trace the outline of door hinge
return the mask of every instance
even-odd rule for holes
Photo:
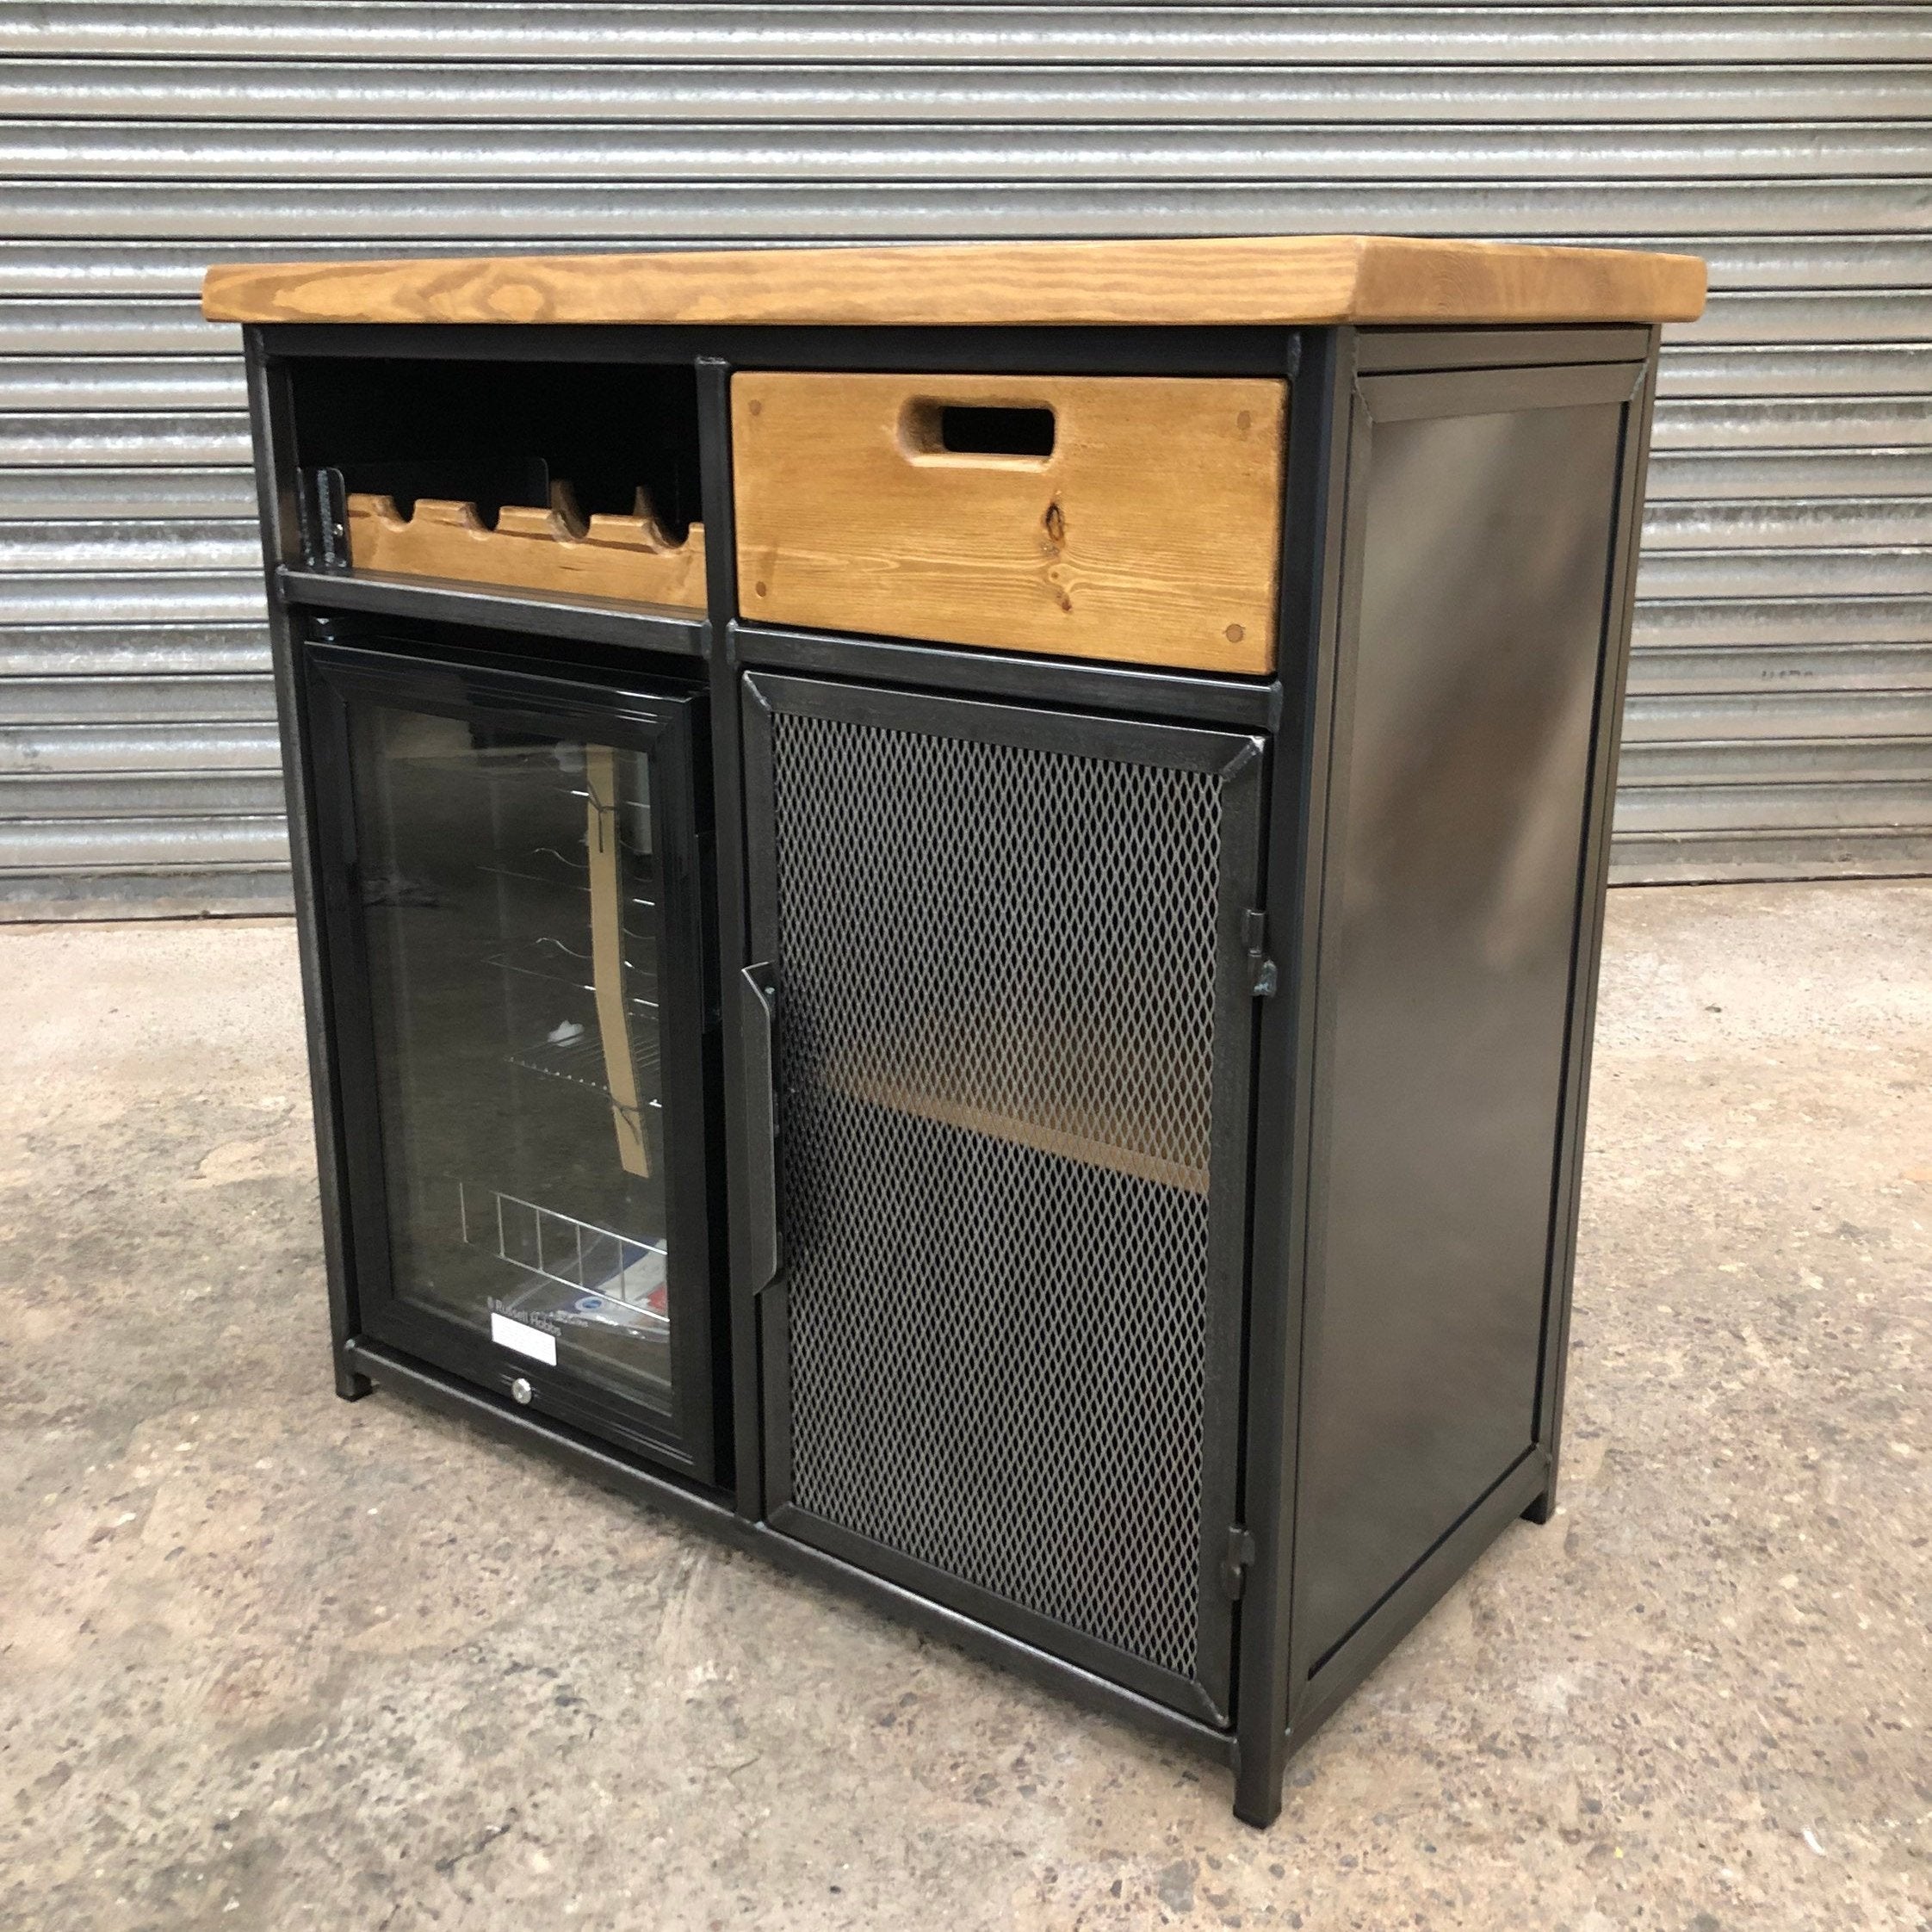
[[[1233,1525],[1228,1529],[1225,1551],[1220,1568],[1221,1579],[1225,1593],[1230,1600],[1239,1601],[1243,1595],[1247,1573],[1257,1556],[1254,1538],[1242,1525]]]
[[[1250,909],[1243,914],[1242,931],[1251,992],[1256,997],[1272,997],[1278,990],[1279,976],[1276,964],[1266,951],[1266,913],[1259,909]]]

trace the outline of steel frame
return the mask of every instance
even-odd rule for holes
[[[1502,1528],[1520,1514],[1545,1520],[1553,1505],[1608,832],[1659,331],[1631,326],[1478,330],[607,328],[277,325],[249,328],[246,351],[308,1036],[337,1391],[353,1400],[378,1384],[452,1413],[1078,1699],[1231,1765],[1239,1816],[1263,1826],[1278,1813],[1287,1759]],[[1260,732],[1267,741],[1260,859],[1270,946],[1282,969],[1281,996],[1257,1002],[1248,1115],[1247,1279],[1236,1480],[1251,1555],[1232,1619],[1230,1724],[1181,1711],[774,1527],[766,1478],[765,1395],[771,1377],[755,1292],[728,1292],[713,1268],[730,1395],[714,1485],[692,1481],[368,1338],[361,1316],[337,1013],[342,989],[320,931],[318,773],[298,687],[312,639],[344,622],[429,636],[508,631],[573,646],[572,674],[595,678],[633,650],[709,686],[709,801],[716,863],[707,967],[715,996],[752,961],[741,689],[747,671],[835,677],[985,700]],[[1297,1649],[1295,1520],[1311,1220],[1322,1182],[1313,1133],[1323,893],[1339,697],[1353,649],[1362,511],[1374,423],[1363,382],[1394,370],[1443,372],[1446,413],[1484,393],[1490,407],[1553,406],[1620,369],[1628,393],[1578,889],[1550,1259],[1531,1445],[1329,1657],[1314,1661]],[[1088,374],[1287,375],[1293,383],[1283,506],[1277,677],[1231,680],[746,624],[736,600],[728,389],[734,367]],[[304,553],[290,392],[306,361],[403,356],[690,364],[697,385],[702,508],[708,535],[708,608],[702,616],[354,578],[315,568]],[[746,1030],[728,1000],[708,1081],[704,1158],[728,1178],[711,1210],[732,1283],[748,1279],[765,1238],[740,1184],[755,1121],[747,1107]]]

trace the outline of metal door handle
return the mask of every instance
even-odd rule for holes
[[[777,1190],[777,1114],[775,1078],[775,1034],[777,1000],[775,969],[769,962],[742,968],[740,986],[746,1073],[746,1167],[743,1180],[746,1289],[755,1293],[777,1275],[780,1263]]]

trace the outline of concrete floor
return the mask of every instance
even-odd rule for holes
[[[1613,897],[1576,1309],[1564,1514],[1551,1528],[1514,1527],[1298,1761],[1283,1819],[1264,1836],[1232,1820],[1226,1777],[388,1396],[344,1405],[330,1388],[291,932],[275,925],[12,929],[0,946],[0,1926],[40,1929],[683,1928],[1472,1927],[1538,1932],[1925,1927],[1931,1706],[1926,1336],[1932,1202],[1932,884],[1625,892]]]

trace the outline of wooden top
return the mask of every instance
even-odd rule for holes
[[[575,324],[979,325],[1508,324],[1690,321],[1702,313],[1706,276],[1700,257],[1649,252],[1363,236],[1306,236],[791,248],[214,267],[205,277],[202,311],[213,321]]]

